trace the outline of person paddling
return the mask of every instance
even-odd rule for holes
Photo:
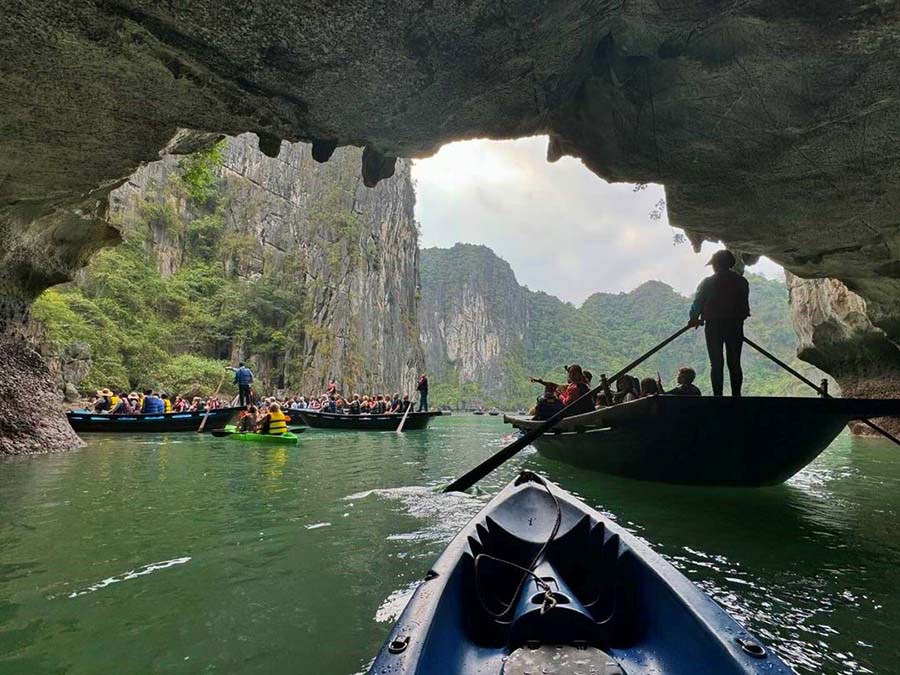
[[[744,277],[733,270],[737,260],[730,251],[720,250],[714,254],[708,264],[712,265],[714,274],[702,280],[698,287],[690,311],[688,325],[695,328],[705,324],[706,345],[710,361],[710,377],[714,396],[722,396],[724,387],[724,366],[727,360],[732,396],[741,397],[742,380],[741,355],[744,334],[743,329],[744,321],[750,316],[749,299],[749,283]]]
[[[251,404],[251,386],[253,382],[253,374],[251,370],[245,366],[244,362],[239,362],[238,367],[225,367],[234,372],[234,384],[238,385],[239,397],[239,407],[245,407]]]

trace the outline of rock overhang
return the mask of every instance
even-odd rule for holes
[[[718,240],[750,254],[766,254],[798,275],[839,278],[865,297],[891,330],[900,309],[895,291],[900,267],[900,117],[900,10],[895,2],[769,0],[738,2],[675,1],[449,2],[407,0],[389,5],[359,1],[305,3],[269,0],[249,4],[206,0],[183,4],[114,0],[83,3],[10,1],[4,8],[0,121],[0,230],[12,244],[0,256],[28,282],[28,295],[71,274],[97,248],[117,238],[103,226],[106,195],[138,166],[166,152],[186,152],[209,144],[222,133],[257,132],[263,151],[277,149],[279,139],[314,141],[323,160],[335,145],[365,145],[364,175],[368,184],[390,174],[395,156],[427,156],[445,142],[476,136],[508,138],[545,132],[550,137],[548,159],[573,154],[606,180],[665,183],[670,219],[695,241]]]

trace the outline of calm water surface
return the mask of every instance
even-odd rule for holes
[[[454,533],[521,468],[539,470],[643,537],[803,673],[900,673],[900,451],[882,441],[841,437],[819,460],[786,485],[765,489],[698,489],[641,483],[588,473],[525,452],[483,482],[475,495],[442,495],[431,490],[503,445],[509,429],[497,418],[457,415],[436,421],[427,432],[368,434],[307,431],[298,447],[255,446],[204,436],[92,437],[88,448],[67,454],[0,460],[0,673],[312,673],[350,675],[365,669],[413,588]]]

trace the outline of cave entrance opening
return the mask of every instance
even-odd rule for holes
[[[416,185],[416,213],[422,247],[451,247],[458,242],[485,245],[510,263],[522,283],[578,305],[594,292],[629,292],[649,280],[661,280],[686,296],[692,293],[700,279],[710,272],[705,263],[720,244],[705,243],[698,255],[682,231],[669,223],[663,186],[656,184],[611,183],[598,177],[574,157],[564,157],[553,163],[546,161],[547,136],[536,136],[504,141],[477,139],[446,144],[434,156],[414,161],[412,172]],[[784,280],[783,268],[763,257],[750,270],[771,279]]]

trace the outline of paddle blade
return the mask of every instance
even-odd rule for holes
[[[225,429],[215,429],[210,431],[211,435],[215,437],[226,437],[230,435],[235,432],[223,430]]]

